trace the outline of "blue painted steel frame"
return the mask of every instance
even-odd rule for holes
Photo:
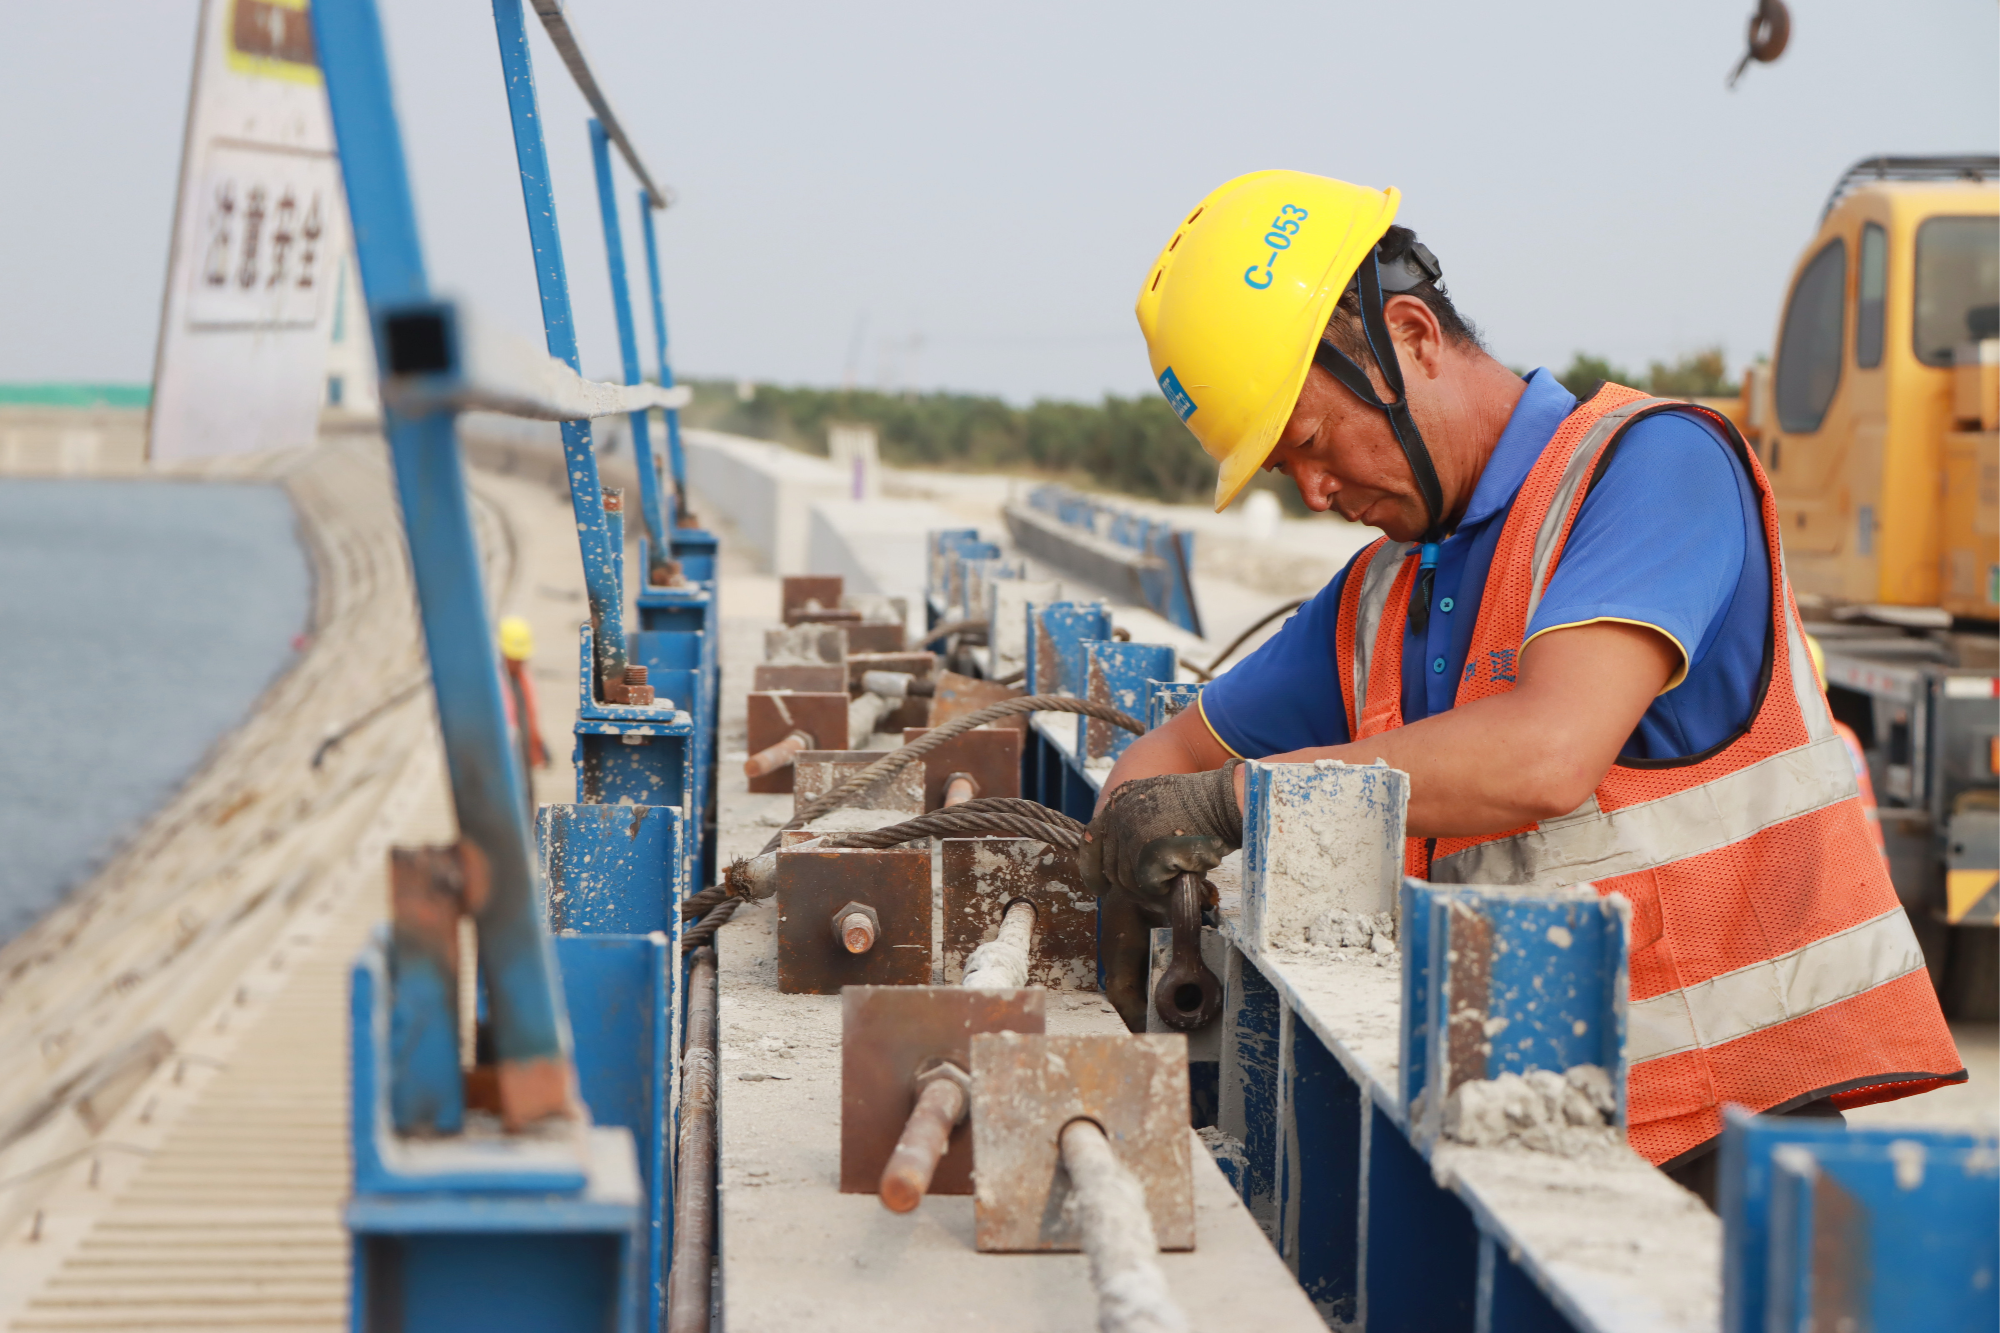
[[[2000,1324],[2000,1146],[1992,1135],[1906,1128],[1850,1128],[1804,1118],[1754,1117],[1732,1107],[1726,1113],[1718,1166],[1719,1209],[1724,1225],[1723,1333],[1762,1333],[1767,1328],[1990,1329]]]
[[[679,969],[675,948],[686,868],[679,809],[551,810],[546,817],[605,837],[597,861],[617,882],[595,884],[565,867],[559,920],[646,932],[550,938],[523,815],[526,782],[509,739],[452,416],[407,418],[389,411],[386,422],[463,840],[483,851],[492,877],[487,906],[477,917],[494,1045],[501,1060],[570,1055],[569,1007],[588,1015],[577,1041],[579,1089],[596,1114],[588,1162],[561,1139],[402,1140],[388,1124],[395,1086],[420,1076],[454,1099],[461,1083],[455,1039],[427,1042],[419,1068],[390,1045],[400,1032],[437,1030],[448,1005],[439,985],[390,985],[397,958],[385,934],[365,950],[352,975],[354,1196],[346,1216],[355,1240],[352,1322],[360,1327],[634,1329],[645,1291],[648,1327],[658,1324],[671,1231],[670,1108]],[[384,373],[395,349],[394,321],[418,314],[449,337],[452,325],[429,299],[374,0],[322,0],[312,11]],[[668,759],[649,784],[674,801],[687,789],[688,714],[594,704],[590,627],[583,627],[581,675],[586,713],[623,744],[629,735]],[[571,472],[606,556],[594,568],[620,652],[618,547],[601,505],[584,434],[588,479]],[[526,66],[509,72],[516,114],[534,101]],[[505,58],[509,14],[524,63],[518,5],[496,4]],[[555,254],[553,292],[563,297],[559,254]],[[637,1152],[636,1180],[618,1172]],[[567,299],[556,312],[567,336]]]
[[[1078,494],[1060,486],[1042,486],[1030,491],[1026,503],[1069,526],[1078,528],[1097,537],[1156,558],[1160,566],[1139,572],[1140,589],[1151,610],[1197,636],[1204,634],[1190,575],[1194,565],[1194,533]]]
[[[672,999],[678,977],[678,898],[669,901],[667,914],[676,921],[674,933],[568,933],[557,936],[571,1010],[574,1014],[580,1090],[597,1123],[631,1130],[646,1192],[646,1241],[639,1326],[649,1329],[660,1327],[672,1244],[673,1208],[673,1090],[677,1085],[677,1013]],[[606,894],[597,905],[620,915]]]
[[[453,414],[439,413],[411,419],[390,408],[385,420],[461,837],[484,853],[490,870],[489,900],[476,917],[481,956],[488,975],[495,1052],[503,1062],[568,1057],[569,1034],[525,822],[525,778],[511,743]],[[373,0],[332,0],[312,9],[367,299],[385,378],[392,344],[390,325],[401,308],[429,306],[429,292],[380,27]],[[447,1086],[459,1071],[427,1068],[421,1076]]]
[[[594,118],[588,124],[624,378],[629,386],[642,382],[636,333],[615,191],[614,171],[610,158],[610,139],[601,122]],[[658,462],[652,446],[649,409],[628,413],[636,469],[639,475],[642,514],[653,551],[667,551],[667,537],[674,525],[672,501],[663,501]],[[650,583],[650,571],[641,569],[641,584]]]
[[[510,112],[548,350],[580,373],[580,362],[551,179],[521,0],[494,0],[492,5]],[[626,665],[620,547],[615,543],[601,502],[602,490],[588,420],[560,424],[593,624],[598,627],[596,670],[600,681],[618,683]]]
[[[651,196],[642,188],[638,194],[648,272],[652,314],[658,354],[658,374],[661,388],[673,388],[675,381],[671,365],[662,281]],[[670,469],[681,511],[686,508],[686,479],[679,409],[669,408],[664,411]]]

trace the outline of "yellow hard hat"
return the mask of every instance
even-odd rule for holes
[[[532,656],[534,648],[532,631],[527,619],[517,616],[502,617],[499,623],[499,639],[502,655],[510,661],[528,661]]]
[[[1215,189],[1186,217],[1149,271],[1135,308],[1155,378],[1175,411],[1219,466],[1214,508],[1223,510],[1267,459],[1297,400],[1332,309],[1361,264],[1394,221],[1401,196],[1394,188],[1380,191],[1294,170],[1265,170],[1240,176]]]

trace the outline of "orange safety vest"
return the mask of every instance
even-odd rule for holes
[[[1966,1077],[1933,992],[1913,929],[1899,903],[1859,800],[1855,775],[1813,670],[1783,565],[1775,503],[1767,478],[1730,423],[1713,412],[1609,384],[1565,420],[1518,491],[1495,549],[1455,703],[1462,704],[1512,690],[1524,636],[1601,460],[1625,427],[1657,411],[1693,412],[1725,432],[1760,494],[1772,581],[1772,619],[1759,698],[1747,727],[1709,751],[1682,760],[1616,762],[1591,797],[1571,814],[1498,834],[1409,841],[1408,873],[1443,883],[1553,888],[1586,883],[1631,903],[1628,1114],[1630,1144],[1655,1164],[1670,1164],[1718,1135],[1725,1102],[1771,1112],[1828,1096],[1841,1109],[1903,1097]],[[1417,567],[1417,547],[1381,539],[1358,557],[1346,580],[1335,642],[1350,734],[1361,740],[1401,725],[1401,629]]]

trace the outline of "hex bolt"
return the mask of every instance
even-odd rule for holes
[[[865,954],[871,950],[880,936],[880,919],[874,908],[858,902],[850,902],[833,913],[830,923],[836,939],[847,953],[856,955]]]
[[[648,683],[648,670],[646,666],[633,664],[625,667],[623,677],[626,704],[633,706],[649,706],[654,703],[655,691]]]
[[[927,1192],[937,1165],[948,1146],[951,1132],[966,1116],[970,1102],[970,1077],[963,1069],[947,1060],[935,1060],[917,1074],[918,1097],[901,1135],[884,1168],[877,1192],[885,1206],[895,1213],[907,1213],[915,1208]]]

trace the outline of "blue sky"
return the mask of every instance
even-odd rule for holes
[[[1020,400],[1151,391],[1130,304],[1175,219],[1213,185],[1243,170],[1282,165],[1403,189],[1403,216],[1437,252],[1458,300],[1509,363],[1563,363],[1580,347],[1635,366],[1720,341],[1737,363],[1769,347],[1782,293],[1832,182],[1857,157],[1884,152],[1994,151],[2000,139],[2000,12],[1990,0],[1795,0],[1791,49],[1726,92],[1751,4],[1441,3],[1086,4],[680,4],[569,0],[571,16],[635,140],[681,200],[661,221],[677,367],[684,374],[984,391]],[[150,374],[197,11],[195,0],[71,0],[12,8],[0,57],[0,170],[11,197],[0,218],[0,379],[144,379]],[[434,277],[501,323],[534,333],[539,323],[489,9],[477,0],[387,0],[392,54]],[[540,35],[536,49],[587,369],[609,376],[618,362],[580,99]]]

